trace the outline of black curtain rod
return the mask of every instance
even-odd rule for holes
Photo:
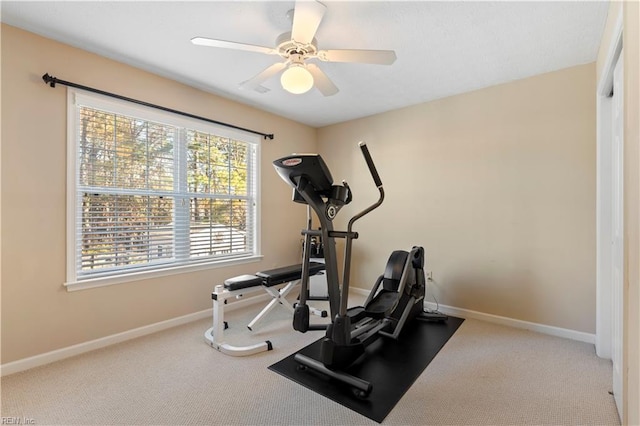
[[[81,89],[119,99],[127,101],[141,105],[192,118],[219,125],[244,131],[263,136],[264,139],[274,139],[274,134],[268,134],[244,128],[230,124],[217,121],[211,119],[180,111],[157,105],[108,92],[82,85],[62,80],[52,76],[47,73],[41,76],[45,83],[49,84],[54,89],[56,84],[58,84]]]

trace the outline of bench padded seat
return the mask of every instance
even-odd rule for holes
[[[224,285],[225,289],[232,291],[252,287],[258,286],[262,285],[263,279],[255,275],[241,275],[225,280]]]
[[[300,279],[302,274],[302,264],[297,264],[265,271],[258,272],[254,275],[244,275],[238,276],[225,280],[224,286],[227,290],[232,291],[264,285],[268,287]],[[310,276],[315,275],[325,269],[325,264],[317,262],[309,262],[309,272]]]
[[[298,264],[255,273],[257,274],[255,275],[263,279],[263,285],[268,287],[300,279],[302,274],[302,264]],[[309,275],[312,276],[324,270],[325,270],[325,264],[317,262],[309,262]]]

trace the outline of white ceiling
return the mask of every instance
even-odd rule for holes
[[[608,10],[607,1],[533,2],[474,2],[324,1],[327,11],[316,35],[319,49],[394,49],[398,58],[392,66],[317,62],[340,90],[335,96],[325,97],[314,89],[304,95],[294,95],[282,90],[277,76],[262,84],[272,90],[265,93],[239,89],[238,85],[282,58],[264,54],[191,45],[190,39],[199,36],[273,47],[277,36],[291,28],[286,12],[294,7],[294,1],[229,1],[189,2],[177,1],[71,2],[67,1],[23,2],[1,1],[1,20],[6,23],[134,66],[249,105],[316,127],[340,122],[589,62],[595,61]],[[100,89],[100,83],[87,79],[82,83]],[[66,78],[52,69],[42,69],[61,79]]]

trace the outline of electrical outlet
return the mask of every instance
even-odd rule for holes
[[[433,278],[432,271],[426,271],[426,279],[429,280],[433,280]]]

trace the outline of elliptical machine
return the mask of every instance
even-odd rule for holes
[[[293,201],[307,204],[307,229],[301,231],[304,236],[302,283],[300,299],[295,308],[293,323],[294,329],[301,332],[326,328],[326,334],[322,341],[319,360],[297,353],[294,359],[304,368],[309,368],[351,386],[358,397],[365,398],[372,390],[371,383],[343,371],[363,355],[366,347],[381,336],[397,339],[407,321],[417,318],[433,321],[446,320],[447,316],[437,313],[425,313],[422,307],[425,295],[424,252],[423,247],[413,247],[411,251],[393,251],[387,263],[384,274],[379,277],[363,306],[348,308],[348,299],[352,243],[359,235],[352,229],[355,222],[381,205],[384,199],[384,189],[366,144],[360,141],[359,145],[380,195],[377,201],[350,219],[346,231],[336,231],[333,227],[333,221],[341,208],[352,200],[351,189],[345,180],[339,185],[335,185],[329,170],[321,156],[317,154],[292,155],[273,161],[274,167],[283,180],[293,187]],[[323,241],[330,310],[332,323],[328,325],[310,325],[309,320],[309,307],[306,303],[311,237],[321,236]],[[345,238],[345,246],[342,287],[339,282],[335,238]],[[312,229],[310,208],[315,211],[321,226],[319,230]]]

